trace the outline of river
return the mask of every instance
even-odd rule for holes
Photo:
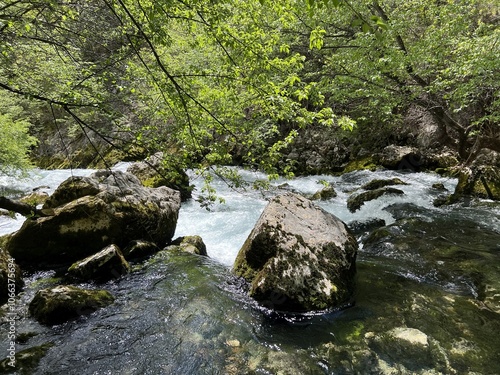
[[[16,302],[18,335],[26,338],[17,344],[17,351],[40,352],[40,357],[27,373],[40,374],[331,374],[500,374],[500,204],[487,201],[469,201],[441,208],[434,207],[432,201],[444,192],[432,186],[439,183],[451,193],[457,180],[432,174],[395,171],[361,171],[339,176],[312,176],[272,182],[270,191],[264,192],[251,189],[251,182],[265,178],[263,174],[240,170],[250,187],[234,191],[219,179],[214,179],[214,187],[225,202],[205,209],[194,199],[183,203],[175,236],[199,234],[206,244],[209,258],[185,254],[161,252],[146,261],[132,265],[134,270],[129,276],[97,286],[110,291],[117,298],[113,305],[77,320],[51,327],[43,326],[28,316],[26,307],[36,291],[60,282],[52,271],[27,275],[25,289]],[[316,203],[357,229],[356,235],[360,246],[357,262],[357,288],[354,306],[344,310],[289,316],[272,314],[241,293],[240,282],[229,271],[237,253],[265,206],[268,198],[282,186],[309,195],[322,188],[326,181],[337,190],[337,197]],[[408,183],[397,187],[406,193],[401,196],[385,196],[367,203],[353,214],[346,207],[347,198],[369,180],[395,178]],[[35,171],[28,181],[0,180],[0,186],[14,196],[38,186],[46,186],[49,193],[70,174],[88,175],[92,170],[74,171]],[[18,230],[23,218],[0,217],[0,235]],[[7,354],[7,323],[4,318],[0,330],[0,359]],[[358,225],[372,219],[384,219],[385,226],[369,229]],[[196,198],[203,183],[202,178],[191,173]],[[80,284],[91,289],[96,285]]]

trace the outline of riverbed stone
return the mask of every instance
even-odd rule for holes
[[[433,360],[429,343],[429,337],[423,332],[415,328],[403,327],[397,327],[384,333],[368,339],[370,346],[386,357],[397,361],[408,369],[419,373],[423,368],[431,368],[433,365]],[[418,368],[414,366],[418,363]]]
[[[390,179],[374,179],[360,187],[365,190],[376,190],[387,186],[396,185],[409,185],[406,183],[398,178],[392,178]]]
[[[272,199],[267,206],[239,252],[233,268],[233,272],[249,281],[249,295],[265,306],[279,311],[308,311],[344,307],[352,302],[354,286],[355,263],[358,247],[356,240],[347,227],[340,219],[316,206],[308,199],[293,193],[286,193]]]
[[[333,186],[329,185],[330,186],[326,186],[312,195],[310,199],[313,200],[327,200],[333,198],[337,196],[337,192],[334,190]]]
[[[365,202],[373,200],[378,198],[384,195],[403,195],[404,193],[403,191],[395,188],[389,187],[379,188],[381,189],[370,190],[354,195],[350,196],[347,201],[347,206],[350,212],[354,212],[361,208],[361,207]]]
[[[75,278],[87,281],[95,280],[96,281],[106,281],[117,278],[130,272],[130,267],[117,245],[112,244],[95,254],[82,260],[75,262],[68,270],[69,275]]]
[[[12,235],[7,244],[7,249],[21,266],[25,265],[38,268],[45,268],[60,264],[68,264],[96,253],[108,245],[113,244],[123,248],[133,240],[146,239],[162,247],[170,241],[175,231],[180,205],[180,193],[167,187],[151,188],[143,187],[139,180],[131,174],[117,171],[101,170],[88,177],[72,177],[63,182],[45,204],[43,210],[51,216],[27,219],[19,231]]]
[[[114,298],[107,290],[94,290],[84,289],[73,286],[67,286],[63,285],[51,288],[43,289],[38,291],[29,305],[29,312],[36,320],[43,324],[49,325],[58,324],[74,319],[80,316],[89,314],[114,302]]]
[[[201,237],[196,235],[188,236],[179,237],[172,242],[169,246],[167,246],[165,250],[176,250],[183,251],[198,255],[208,256],[206,246]]]

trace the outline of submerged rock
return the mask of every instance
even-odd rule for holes
[[[29,305],[29,311],[32,316],[41,323],[49,325],[62,323],[69,320],[91,313],[114,302],[114,298],[108,291],[102,290],[91,290],[83,289],[72,286],[57,286],[57,287],[45,289],[38,291]]]
[[[249,295],[268,307],[283,311],[308,311],[342,307],[351,302],[354,288],[355,262],[358,247],[355,239],[343,222],[333,215],[314,205],[304,197],[292,193],[288,193],[274,198],[267,206],[238,254],[233,269],[236,274],[245,278],[250,284]]]
[[[73,277],[84,280],[107,281],[121,276],[130,272],[130,266],[123,256],[120,250],[116,245],[112,244],[95,254],[80,261],[74,263],[68,270],[68,274]]]
[[[402,195],[405,193],[401,190],[389,187],[385,187],[378,189],[374,190],[370,190],[356,195],[352,195],[348,198],[347,202],[347,206],[349,211],[354,212],[359,209],[365,202],[376,199],[384,195]]]
[[[50,212],[51,216],[30,219],[26,220],[21,229],[12,236],[7,244],[7,249],[20,265],[32,265],[38,268],[55,264],[68,264],[100,251],[104,247],[113,243],[120,247],[125,247],[131,240],[148,239],[162,247],[170,241],[175,231],[180,205],[180,193],[166,187],[152,188],[144,188],[136,177],[128,173],[103,170],[95,173],[89,177],[72,177],[63,182],[44,205],[44,212]]]

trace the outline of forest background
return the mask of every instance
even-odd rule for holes
[[[14,175],[34,164],[44,168],[107,167],[119,160],[138,160],[162,151],[165,170],[171,173],[189,168],[200,170],[238,164],[267,172],[271,177],[308,173],[327,173],[344,171],[349,162],[363,160],[362,167],[372,163],[365,161],[391,144],[420,148],[432,167],[467,168],[486,163],[495,164],[500,147],[500,12],[497,0],[433,0],[429,1],[363,0],[285,0],[281,1],[255,0],[101,0],[79,1],[60,0],[16,1],[0,1],[0,173]],[[233,169],[219,169],[218,173],[237,183]]]

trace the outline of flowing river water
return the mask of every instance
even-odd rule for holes
[[[244,191],[235,191],[216,178],[213,185],[226,201],[207,210],[194,200],[183,203],[175,236],[199,234],[206,244],[209,258],[189,254],[162,252],[141,263],[132,264],[134,271],[121,279],[98,285],[79,284],[83,287],[108,289],[115,297],[115,304],[73,321],[50,327],[41,325],[28,316],[27,305],[36,291],[60,282],[52,271],[27,275],[25,288],[16,302],[17,315],[16,332],[18,338],[17,351],[33,357],[33,363],[16,373],[56,374],[298,374],[500,374],[500,205],[487,201],[469,201],[441,208],[433,207],[432,202],[442,191],[432,186],[439,182],[451,193],[457,180],[432,174],[395,171],[361,171],[339,176],[315,176],[275,181],[267,193],[248,188]],[[288,316],[274,314],[260,307],[241,292],[241,282],[231,274],[231,267],[237,253],[265,206],[268,197],[281,190],[276,187],[286,183],[287,188],[310,195],[323,187],[321,181],[330,183],[338,193],[337,197],[316,203],[354,228],[360,247],[357,260],[357,288],[354,306],[344,310]],[[346,207],[346,199],[369,180],[396,177],[409,184],[396,187],[406,192],[401,196],[384,196],[366,203],[353,214]],[[92,170],[75,171],[39,171],[26,181],[4,180],[0,184],[12,196],[41,185],[50,186],[49,192],[71,174],[88,175]],[[0,235],[17,230],[23,219],[0,218]],[[8,354],[7,324],[0,323],[0,360]],[[241,170],[245,179],[251,182],[266,176]],[[371,227],[363,223],[383,218],[385,226]],[[202,179],[193,174],[193,183],[200,192]]]

